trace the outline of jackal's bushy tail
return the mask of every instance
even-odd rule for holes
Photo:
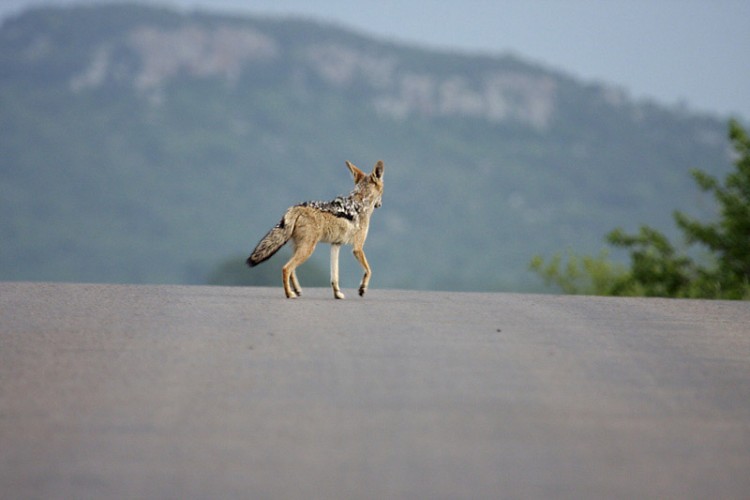
[[[257,245],[247,260],[247,264],[251,267],[255,266],[265,261],[274,255],[290,238],[292,234],[293,226],[287,220],[287,214],[285,214],[281,221],[269,231]]]

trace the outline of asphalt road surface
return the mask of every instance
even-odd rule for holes
[[[750,494],[750,303],[498,294],[432,293],[372,289],[363,300],[349,289],[347,301],[333,301],[330,290],[312,289],[297,301],[284,300],[281,288],[246,288],[0,283],[0,496],[4,499],[92,498],[209,499],[242,498],[326,499],[587,498],[748,498]]]

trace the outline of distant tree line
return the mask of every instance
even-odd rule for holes
[[[692,176],[701,190],[712,194],[718,206],[718,220],[703,223],[679,211],[673,212],[674,220],[686,243],[681,248],[674,244],[662,233],[644,224],[635,234],[629,234],[619,227],[606,235],[606,241],[613,247],[625,249],[629,252],[630,266],[611,261],[607,249],[596,256],[581,256],[569,251],[565,263],[561,252],[554,255],[547,261],[539,254],[532,259],[529,267],[542,277],[547,285],[554,285],[565,293],[619,296],[647,296],[714,299],[750,299],[750,138],[738,121],[729,121],[729,139],[735,152],[734,169],[721,181],[698,169],[691,170]],[[702,252],[687,251],[697,246]]]

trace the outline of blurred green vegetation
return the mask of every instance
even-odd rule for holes
[[[274,260],[253,268],[249,268],[246,263],[247,256],[239,256],[227,259],[220,263],[205,279],[205,283],[209,285],[232,286],[265,286],[282,288],[281,267],[290,256],[290,252],[282,251]],[[328,271],[323,269],[315,260],[309,260],[297,269],[298,278],[302,287],[327,287],[330,283]]]
[[[567,263],[563,266],[561,253],[557,253],[547,262],[540,256],[535,256],[530,263],[531,269],[539,274],[548,285],[555,285],[565,293],[580,294],[674,297],[679,298],[734,299],[750,300],[750,137],[738,121],[729,121],[729,139],[735,152],[734,170],[727,174],[723,182],[702,170],[694,169],[691,174],[701,190],[712,194],[718,208],[716,221],[703,222],[680,211],[674,211],[674,219],[684,239],[683,249],[673,243],[662,232],[643,224],[635,234],[629,234],[620,228],[611,231],[606,238],[609,245],[629,250],[630,268],[609,260],[607,250],[596,256],[581,256],[569,251]],[[689,253],[690,246],[699,246],[701,251]]]

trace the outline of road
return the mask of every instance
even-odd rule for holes
[[[277,498],[303,499],[364,498],[414,499],[495,498],[747,498],[750,493],[750,303],[556,296],[371,290],[363,300],[351,289],[345,301],[333,301],[328,290],[312,289],[297,301],[284,300],[281,288],[252,288],[0,283],[0,498],[170,498],[178,499]]]

